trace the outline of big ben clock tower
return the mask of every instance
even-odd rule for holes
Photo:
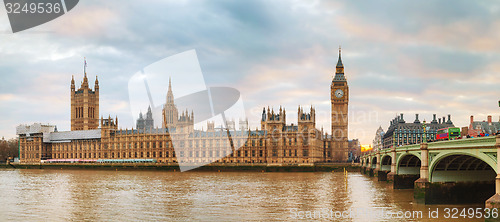
[[[331,121],[332,133],[331,145],[328,151],[327,159],[337,162],[344,162],[348,160],[348,112],[349,92],[349,88],[344,73],[344,67],[341,58],[341,50],[339,47],[339,56],[335,75],[331,83],[331,107],[332,111],[331,113],[332,117]]]

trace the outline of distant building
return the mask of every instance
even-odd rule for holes
[[[373,150],[376,151],[383,149],[383,138],[385,133],[382,128],[383,127],[379,126],[378,131],[377,129],[375,137],[372,143]]]
[[[151,132],[154,127],[154,123],[153,116],[150,105],[148,108],[148,112],[146,114],[146,118],[143,118],[143,116],[142,112],[140,113],[136,123],[136,128],[141,132]]]
[[[500,117],[498,122],[494,122],[492,121],[492,117],[490,114],[487,118],[487,121],[474,121],[474,117],[472,115],[470,118],[470,122],[468,130],[468,135],[470,136],[474,136],[474,137],[481,133],[486,133],[491,135],[496,134],[499,130],[500,132]]]
[[[171,84],[171,80],[169,78],[169,84],[167,94],[166,102],[162,111],[163,120],[162,127],[165,128],[171,128],[171,129],[175,128],[184,129],[188,131],[193,131],[194,121],[194,114],[192,110],[190,115],[187,109],[179,114],[179,112],[174,102],[174,97]]]
[[[359,161],[359,157],[361,154],[361,146],[358,139],[351,139],[353,140],[348,140],[348,146],[349,156],[348,160],[349,162],[353,161],[357,162]]]
[[[418,114],[415,115],[415,120],[411,123],[407,123],[403,118],[403,114],[399,115],[390,122],[390,125],[387,131],[383,137],[383,149],[391,148],[393,146],[400,146],[414,144],[418,144],[422,142],[424,137],[424,133],[423,128],[422,124],[418,118]],[[448,120],[443,116],[442,118],[436,119],[436,114],[433,114],[433,119],[430,123],[426,123],[426,127],[430,127],[425,133],[428,141],[434,140],[436,135],[437,130],[442,129],[440,128],[454,127],[453,123],[451,120],[451,115],[448,115]]]

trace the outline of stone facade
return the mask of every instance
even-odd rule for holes
[[[71,130],[84,130],[97,129],[99,126],[99,86],[97,76],[95,82],[94,90],[90,89],[88,81],[86,72],[85,71],[83,81],[80,88],[77,90],[75,90],[75,84],[74,77],[72,77],[71,84]]]
[[[404,119],[402,113],[390,122],[390,125],[387,131],[383,137],[383,148],[386,149],[396,146],[396,147],[405,145],[418,144],[422,142],[425,134],[428,141],[433,141],[436,137],[437,130],[444,128],[451,127],[455,127],[451,119],[451,115],[448,115],[448,119],[447,122],[444,116],[438,120],[436,118],[436,114],[433,114],[433,120],[429,123],[424,124],[429,128],[424,134],[423,126],[418,117],[418,114],[415,115],[415,121],[407,123]]]
[[[492,135],[499,133],[500,133],[500,117],[498,122],[493,121],[491,115],[487,116],[487,121],[474,121],[474,117],[472,115],[470,118],[470,123],[468,129],[468,136],[476,137],[482,133]]]
[[[380,150],[383,149],[383,138],[385,133],[382,128],[383,127],[379,126],[378,131],[377,129],[375,137],[372,142],[373,151],[375,151],[375,152]]]
[[[170,80],[165,104],[162,110],[162,128],[155,128],[150,107],[144,119],[141,115],[137,122],[136,129],[118,129],[118,118],[99,118],[99,86],[96,78],[94,91],[89,88],[86,71],[81,88],[75,91],[74,77],[71,81],[71,131],[58,133],[55,126],[36,124],[30,126],[22,125],[17,128],[20,144],[20,159],[22,163],[38,163],[45,160],[65,160],[94,161],[98,159],[153,159],[158,163],[208,163],[212,162],[227,163],[305,164],[312,164],[318,162],[343,162],[348,160],[347,117],[349,93],[339,49],[339,57],[335,76],[331,84],[332,122],[332,132],[331,136],[316,128],[316,110],[311,106],[308,111],[299,105],[297,112],[298,120],[297,124],[286,122],[286,110],[281,106],[278,111],[269,107],[263,109],[261,121],[261,129],[249,130],[247,120],[240,120],[236,129],[234,120],[227,120],[224,128],[215,128],[213,122],[207,122],[207,130],[194,129],[194,113],[187,110],[179,112],[175,104]]]

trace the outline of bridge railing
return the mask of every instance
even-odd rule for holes
[[[428,142],[428,149],[432,149],[451,148],[449,149],[466,147],[471,148],[482,148],[489,147],[494,148],[496,142],[495,135],[486,137],[466,138],[444,141],[440,141]],[[416,150],[420,149],[420,144],[410,144],[412,145],[397,146],[396,151],[408,150],[408,151],[412,150]],[[362,158],[366,156],[371,156],[376,154],[376,151],[369,151],[364,153],[361,157]],[[380,153],[387,153],[391,151],[391,148],[380,149]]]

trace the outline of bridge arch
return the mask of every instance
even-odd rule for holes
[[[397,174],[420,174],[420,172],[421,160],[420,155],[413,153],[405,153],[398,158],[397,163]]]
[[[461,182],[484,181],[494,181],[497,174],[496,169],[496,162],[490,157],[483,153],[453,152],[443,152],[434,157],[429,165],[429,178],[430,182]]]
[[[377,162],[378,161],[376,156],[373,156],[372,159],[370,167],[374,169],[376,168]]]
[[[391,156],[386,154],[387,155],[382,156],[381,159],[381,170],[384,171],[390,171],[391,169],[392,158]]]

